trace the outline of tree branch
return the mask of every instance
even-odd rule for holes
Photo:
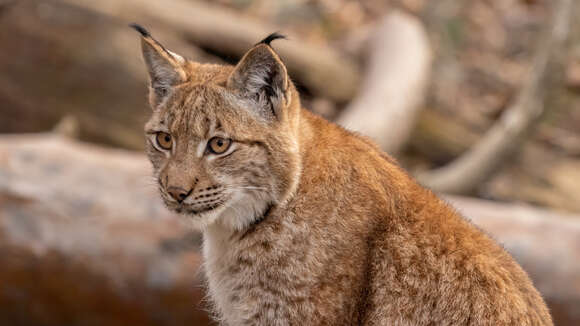
[[[338,123],[348,128],[362,133],[369,136],[379,144],[383,150],[391,153],[396,152],[406,143],[410,135],[425,95],[427,83],[429,79],[432,55],[427,36],[423,26],[415,17],[401,12],[392,12],[385,17],[368,41],[369,51],[364,51],[370,54],[362,87],[358,95],[349,105],[338,119]]]
[[[478,143],[461,156],[444,167],[417,175],[418,180],[423,184],[437,191],[460,194],[469,193],[498,170],[514,153],[523,143],[543,114],[546,85],[554,78],[559,78],[558,73],[561,69],[560,55],[564,50],[570,27],[574,0],[561,0],[554,4],[552,19],[538,47],[529,76],[513,105],[507,109],[496,123]]]

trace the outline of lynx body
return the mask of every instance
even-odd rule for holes
[[[161,195],[169,209],[185,215],[204,235],[203,252],[209,293],[217,318],[225,325],[552,325],[548,309],[526,274],[503,249],[430,191],[417,184],[387,154],[383,153],[369,140],[322,119],[301,107],[299,95],[289,78],[284,64],[268,43],[278,35],[273,35],[249,50],[236,66],[206,65],[190,61],[165,49],[143,29],[137,26],[142,35],[143,54],[151,77],[150,98],[153,114],[146,126],[147,147]]]

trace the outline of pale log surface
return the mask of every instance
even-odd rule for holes
[[[516,259],[531,277],[535,285],[548,303],[556,325],[578,325],[580,320],[580,222],[577,215],[566,214],[521,204],[508,204],[456,196],[445,197],[463,214],[501,243]]]
[[[202,284],[198,271],[201,259],[197,252],[198,238],[174,216],[167,212],[156,195],[154,183],[150,181],[148,162],[140,155],[124,151],[106,150],[95,146],[68,141],[59,137],[44,134],[31,136],[0,136],[0,254],[3,258],[0,267],[0,325],[208,325],[209,318],[201,302],[203,297]]]

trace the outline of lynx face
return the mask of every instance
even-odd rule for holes
[[[285,67],[268,44],[260,44],[250,50],[236,67],[204,65],[189,61],[165,49],[144,30],[140,30],[142,34],[143,54],[151,77],[150,98],[153,114],[145,128],[148,156],[152,163],[160,194],[167,207],[176,212],[189,216],[196,227],[200,228],[218,222],[229,228],[239,230],[261,217],[269,206],[279,204],[292,193],[296,186],[299,169],[297,142],[292,127],[293,100]]]

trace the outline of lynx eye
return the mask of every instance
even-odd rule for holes
[[[172,147],[172,138],[170,134],[163,132],[158,132],[156,135],[156,141],[158,146],[165,150],[170,150]]]
[[[227,151],[231,144],[231,140],[219,137],[214,137],[209,140],[208,145],[207,147],[210,152],[214,154],[222,154],[226,151]]]

